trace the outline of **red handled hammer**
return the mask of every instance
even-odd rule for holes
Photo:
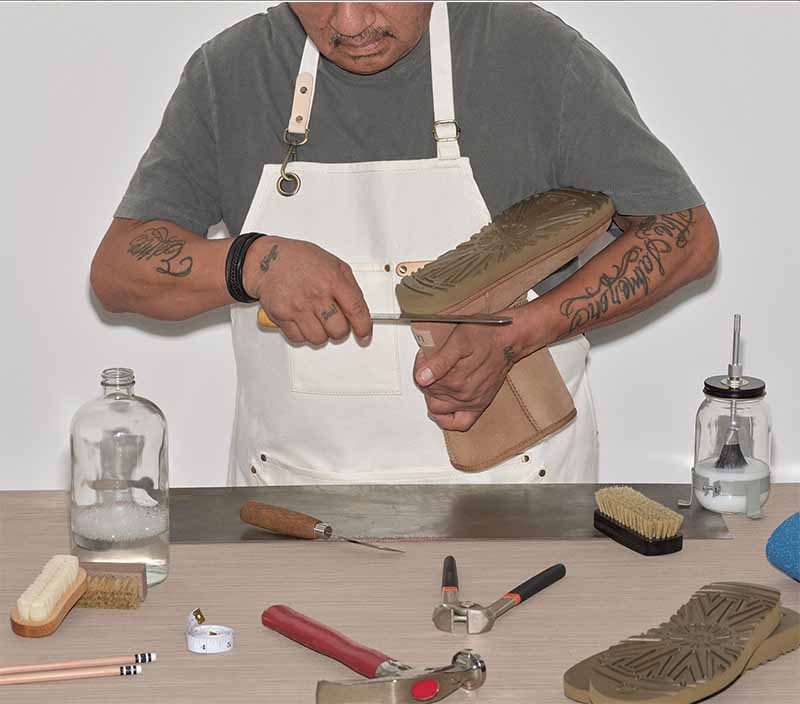
[[[486,665],[482,658],[471,650],[463,650],[456,653],[450,664],[439,668],[417,669],[409,667],[378,651],[354,642],[342,634],[283,605],[274,605],[262,612],[262,624],[309,648],[335,659],[368,679],[336,682],[319,681],[317,685],[316,704],[415,704],[421,702],[426,704],[440,701],[459,689],[471,690],[480,687],[486,679]]]

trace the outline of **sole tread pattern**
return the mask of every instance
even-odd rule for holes
[[[524,266],[537,257],[544,255],[563,240],[567,240],[588,230],[594,229],[613,215],[613,205],[608,197],[599,193],[569,189],[560,189],[533,195],[511,206],[469,239],[403,279],[398,286],[398,297],[405,312],[431,312],[427,310],[417,310],[419,305],[427,306],[433,297],[442,299],[439,308],[443,310],[467,298],[480,289]]]
[[[741,583],[726,582],[710,584],[700,589],[668,621],[637,636],[631,637],[600,655],[591,675],[591,697],[593,704],[606,704],[628,702],[671,702],[689,704],[710,695],[731,683],[743,670],[754,652],[776,627],[780,619],[779,592],[762,586]]]
[[[746,667],[746,671],[752,670],[800,648],[800,614],[790,609],[781,607],[781,621],[773,633],[762,643],[748,662]],[[590,678],[594,667],[600,664],[600,660],[605,653],[598,653],[578,663],[569,669],[564,676],[564,693],[568,698],[583,704],[590,704]]]

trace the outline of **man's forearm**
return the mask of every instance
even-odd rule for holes
[[[716,231],[712,219],[704,206],[671,214],[647,217],[618,217],[624,233],[571,277],[541,297],[521,308],[515,315],[516,322],[524,332],[519,358],[553,342],[624,319],[650,306],[684,285],[707,274],[713,269],[718,247]]]
[[[143,222],[125,219],[115,219],[97,251],[91,267],[91,285],[104,307],[113,312],[134,312],[155,318],[169,320],[185,319],[200,313],[232,302],[225,283],[225,261],[230,242],[222,240],[207,240],[168,221],[153,221]]]

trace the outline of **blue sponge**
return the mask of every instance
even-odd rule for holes
[[[766,548],[766,556],[773,565],[794,579],[800,581],[800,511],[790,516],[777,527],[768,540]]]

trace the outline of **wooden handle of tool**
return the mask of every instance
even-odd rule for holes
[[[284,605],[274,605],[265,610],[262,614],[263,625],[301,644],[322,654],[335,659],[361,675],[370,678],[376,677],[378,666],[392,658],[380,652],[357,643],[338,632]]]
[[[240,507],[240,517],[243,522],[284,535],[307,539],[314,539],[321,536],[313,530],[321,521],[309,515],[255,501],[248,501]]]
[[[263,308],[259,307],[257,315],[257,321],[259,326],[264,328],[275,329],[279,327],[278,325],[269,318]]]

